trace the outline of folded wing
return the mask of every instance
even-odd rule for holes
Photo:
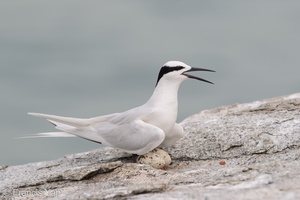
[[[126,120],[125,119],[126,123],[120,123],[120,121],[115,119],[121,114],[117,113],[93,118],[85,119],[65,117],[36,113],[28,113],[31,115],[44,118],[46,119],[55,125],[57,129],[61,130],[67,133],[72,134],[85,139],[123,150],[123,151],[140,155],[148,152],[160,145],[163,141],[165,137],[164,132],[159,128],[150,124],[144,122],[144,121],[137,119],[130,121]]]

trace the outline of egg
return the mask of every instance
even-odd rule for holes
[[[170,165],[172,161],[170,155],[165,151],[161,149],[155,149],[155,151],[154,149],[155,153],[161,157],[162,157],[162,158],[165,162],[165,166],[169,166]]]
[[[137,163],[142,164],[146,164],[158,169],[160,169],[168,167],[171,163],[171,159],[170,155],[166,152],[160,149],[155,149],[143,155],[140,155],[137,159]]]

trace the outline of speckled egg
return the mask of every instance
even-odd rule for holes
[[[145,154],[138,157],[137,159],[137,163],[143,164],[147,164],[155,168],[160,169],[165,168],[171,164],[171,159],[168,153],[160,149],[155,149]]]
[[[161,149],[155,149],[156,151],[155,153],[161,157],[163,157],[161,158],[165,161],[165,165],[166,167],[170,165],[172,161],[170,155],[165,151]]]

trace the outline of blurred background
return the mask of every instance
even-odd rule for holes
[[[0,10],[0,125],[0,164],[15,165],[58,158],[66,154],[86,151],[101,147],[97,144],[77,138],[62,138],[14,139],[31,134],[56,130],[46,120],[29,116],[26,112],[38,112],[59,115],[85,118],[123,111],[144,104],[152,94],[160,67],[169,60],[180,60],[192,66],[216,70],[218,73],[196,72],[192,73],[213,82],[215,86],[194,80],[188,80],[183,83],[179,92],[179,111],[178,122],[191,115],[206,109],[238,103],[244,103],[299,92],[300,80],[300,2],[291,0],[283,1],[276,0],[232,1],[144,1],[88,1],[29,0],[25,1],[1,1]]]

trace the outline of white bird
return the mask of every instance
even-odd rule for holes
[[[117,148],[129,153],[142,155],[158,147],[166,147],[172,145],[183,136],[183,127],[176,123],[178,104],[177,96],[179,87],[182,82],[189,78],[195,79],[213,84],[213,83],[207,80],[185,73],[195,71],[207,71],[214,72],[213,70],[198,68],[194,68],[180,61],[168,61],[161,69],[159,73],[155,89],[149,100],[143,105],[121,113],[117,113],[96,117],[85,119],[65,117],[36,113],[28,113],[28,114],[46,119],[55,125],[57,129],[64,132],[39,133],[40,137],[59,137],[76,136],[112,147]]]

